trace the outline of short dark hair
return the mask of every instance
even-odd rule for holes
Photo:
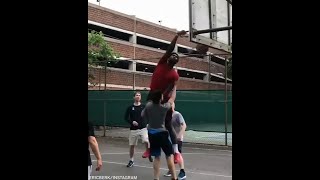
[[[137,96],[136,95],[136,94],[140,94],[141,96],[141,92],[139,91],[135,91],[133,97]]]
[[[160,90],[156,90],[152,92],[152,94],[151,99],[154,104],[160,104],[160,103],[162,96],[162,92]]]
[[[177,56],[178,60],[179,58],[179,57],[178,53],[174,52],[173,53],[172,51],[171,56],[173,55]]]

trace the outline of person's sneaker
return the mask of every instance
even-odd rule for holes
[[[174,163],[177,164],[177,163],[181,163],[181,161],[182,157],[180,153],[175,153],[174,156]]]
[[[150,157],[150,149],[149,149],[145,151],[142,156],[144,158]]]
[[[151,155],[149,157],[149,161],[152,162],[153,162],[153,159]]]
[[[171,177],[172,175],[170,171],[169,171],[165,174],[163,175],[166,177]]]
[[[180,170],[179,174],[178,175],[178,180],[182,180],[186,179],[186,175],[185,172]]]
[[[128,167],[132,167],[134,164],[134,162],[130,160],[127,166]]]

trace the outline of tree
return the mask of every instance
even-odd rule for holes
[[[102,32],[99,32],[93,31],[90,33],[89,31],[88,36],[88,64],[93,65],[99,65],[105,63],[109,61],[115,61],[119,56],[119,54],[114,52],[113,50],[105,40]]]
[[[110,45],[108,44],[104,38],[104,37],[102,32],[91,31],[93,32],[88,32],[88,66],[91,67],[101,66],[106,66],[108,62],[112,61],[116,61],[119,56],[119,54],[114,52],[114,51]],[[92,84],[94,84],[93,81],[95,78],[93,74],[89,71],[88,72],[88,81]]]

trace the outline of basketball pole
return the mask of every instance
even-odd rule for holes
[[[232,5],[232,1],[230,0],[225,0],[228,2],[226,3]]]
[[[225,143],[226,147],[228,145],[227,140],[228,136],[227,138],[227,131],[228,123],[227,125],[228,120],[228,116],[227,105],[227,99],[228,101],[227,94],[227,73],[228,69],[227,64],[227,56],[225,59]]]
[[[104,129],[103,137],[107,136],[106,135],[106,102],[104,102],[104,120],[103,131]],[[105,80],[104,83],[104,93],[106,93],[106,88],[107,90],[106,86],[107,82],[106,78],[107,80],[107,61],[105,61],[104,66],[105,64],[104,69],[105,70],[104,75]]]
[[[226,118],[225,123],[226,129],[225,127],[226,133],[226,139],[225,142],[227,147],[228,145],[227,140],[228,126],[227,109],[227,97],[228,99],[227,95],[228,91],[227,90],[227,80],[228,66],[227,57],[225,60],[225,88],[226,88],[225,97],[226,102],[225,103],[225,110],[226,116],[225,114]],[[230,7],[229,3],[231,4],[228,0],[227,2],[227,15],[228,27],[230,27]],[[230,30],[228,30],[228,46],[232,45],[231,44],[231,37]]]
[[[107,119],[106,114],[106,101],[104,101],[104,107],[103,105],[104,111],[104,116],[103,114],[104,118],[103,128],[104,134],[103,132],[103,137],[106,137],[106,117]]]
[[[133,64],[133,90],[137,89],[136,88],[136,46],[137,42],[136,27],[137,23],[136,18],[136,16],[134,16],[134,35],[133,35],[135,39],[134,38],[133,51],[134,51],[133,54],[134,61],[132,62]]]
[[[106,91],[106,84],[107,82],[106,80],[107,76],[106,78],[107,74],[106,75],[107,71],[107,61],[105,61],[104,66],[104,72],[105,70],[104,75],[104,91]]]

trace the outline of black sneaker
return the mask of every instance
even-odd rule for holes
[[[152,156],[149,156],[149,161],[152,162],[153,162],[153,160]]]
[[[172,175],[170,171],[169,171],[165,174],[163,175],[166,177],[171,177]]]
[[[186,175],[185,172],[180,170],[179,174],[178,175],[178,180],[182,180],[186,179]]]
[[[128,167],[132,167],[134,164],[134,162],[130,160],[127,166]]]

